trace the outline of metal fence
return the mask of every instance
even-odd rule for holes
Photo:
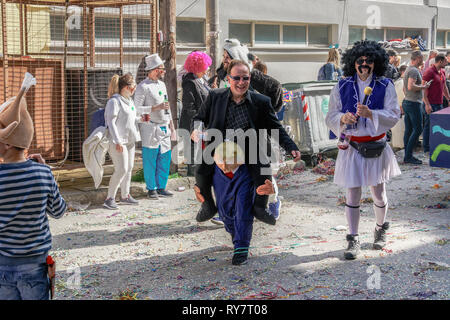
[[[113,1],[73,0],[0,0],[1,17],[0,98],[2,102],[18,93],[25,72],[29,72],[37,78],[37,85],[29,91],[26,97],[29,110],[35,124],[35,136],[28,153],[40,153],[55,166],[68,168],[82,165],[82,143],[88,135],[90,118],[95,111],[104,107],[107,101],[107,88],[112,75],[130,72],[136,77],[138,67],[145,55],[156,52],[156,37],[158,16],[156,0],[117,0]]]

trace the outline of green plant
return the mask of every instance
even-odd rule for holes
[[[183,176],[179,175],[176,171],[176,173],[169,175],[168,179],[173,179],[180,178]]]
[[[138,170],[133,176],[132,175],[131,181],[136,182],[143,182],[141,183],[145,182],[143,169]]]

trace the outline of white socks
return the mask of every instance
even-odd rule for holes
[[[355,188],[348,188],[346,195],[346,205],[345,209],[346,217],[349,229],[349,234],[354,235],[358,234],[359,223],[360,219],[360,203],[362,191],[362,187],[357,187]],[[374,203],[374,209],[376,220],[376,230],[379,230],[384,223],[386,218],[388,206],[386,192],[384,183],[375,186],[371,186],[370,190]]]
[[[346,205],[345,210],[347,221],[349,228],[349,234],[354,235],[358,234],[358,230],[360,217],[360,208],[361,190],[360,186],[355,188],[348,188],[346,196]]]
[[[376,230],[379,230],[384,223],[386,218],[388,206],[386,192],[384,183],[383,183],[376,186],[370,188],[374,203],[374,206],[373,206],[376,218]]]

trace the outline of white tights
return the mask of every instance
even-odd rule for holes
[[[345,210],[347,221],[349,228],[349,234],[354,235],[358,234],[358,230],[360,217],[360,203],[362,191],[362,187],[356,187],[354,188],[348,188],[346,195],[346,205]],[[374,186],[370,186],[370,190],[374,203],[374,210],[376,218],[377,230],[381,227],[385,221],[387,210],[388,209],[386,192],[384,183]]]

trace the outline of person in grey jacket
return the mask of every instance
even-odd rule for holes
[[[281,84],[278,80],[255,69],[253,69],[253,64],[251,59],[257,59],[253,54],[249,53],[248,48],[240,43],[238,39],[226,39],[223,48],[224,50],[222,63],[216,71],[216,73],[219,79],[219,87],[230,87],[226,79],[230,62],[234,59],[245,61],[249,65],[251,70],[250,88],[251,92],[255,90],[264,95],[270,98],[272,106],[277,113],[281,110],[283,103],[282,98],[283,92]]]

